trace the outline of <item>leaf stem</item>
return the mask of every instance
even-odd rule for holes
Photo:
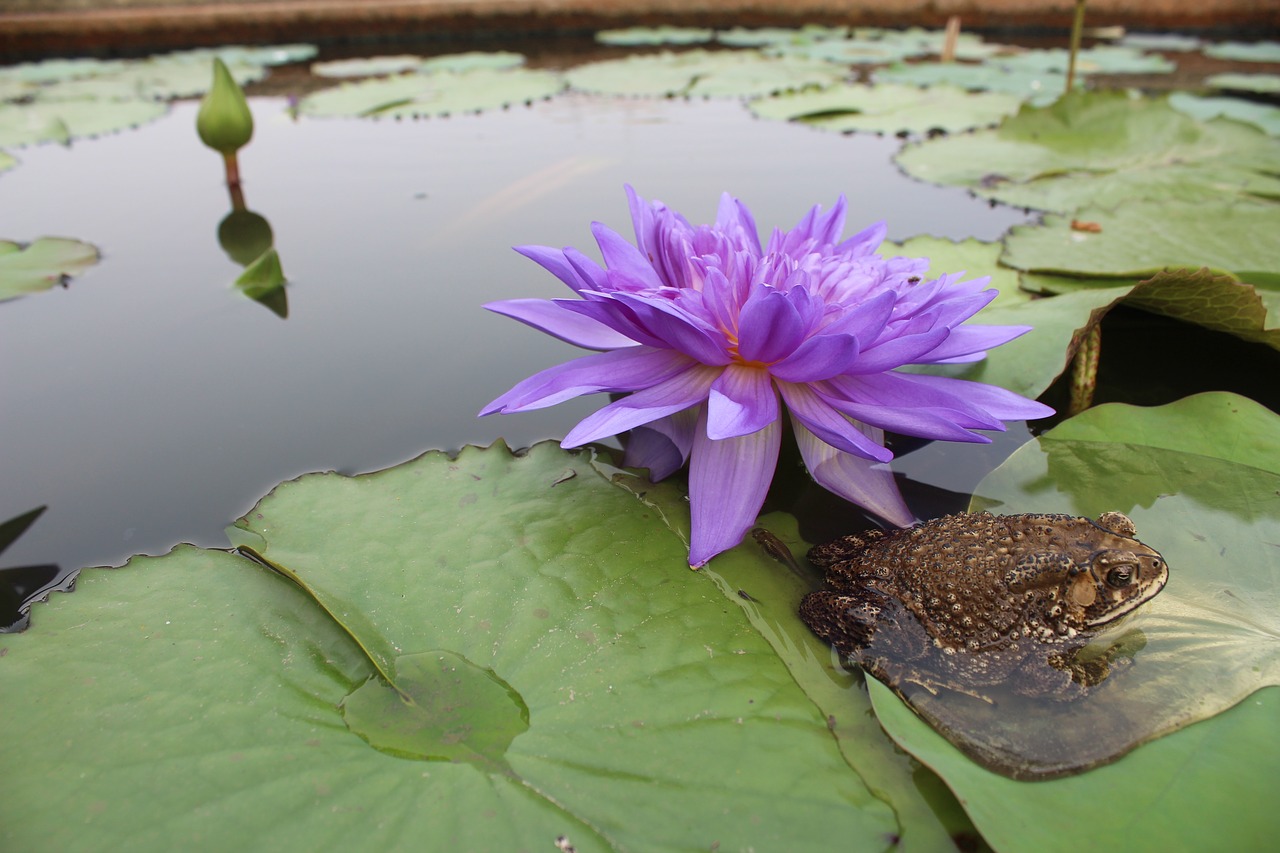
[[[1085,14],[1086,0],[1076,0],[1075,12],[1070,40],[1069,62],[1067,72],[1065,93],[1070,93],[1073,87],[1078,52],[1079,52]]]

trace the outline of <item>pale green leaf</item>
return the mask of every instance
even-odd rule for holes
[[[25,294],[49,289],[66,281],[69,277],[77,275],[98,262],[100,255],[95,246],[72,239],[45,237],[25,246],[9,241],[0,241],[0,300],[10,299]]]
[[[713,97],[748,97],[832,85],[844,76],[843,68],[831,63],[800,58],[771,58],[754,51],[708,51],[697,49],[677,54],[665,52],[590,63],[571,69],[567,74],[571,86],[582,91],[622,95]]]
[[[973,94],[947,86],[921,88],[886,84],[875,86],[841,84],[821,91],[796,93],[752,101],[749,106],[756,115],[765,118],[797,121],[837,132],[865,131],[890,134],[901,133],[923,134],[935,131],[953,132],[995,124],[1018,109],[1019,99],[1011,95],[992,93]]]

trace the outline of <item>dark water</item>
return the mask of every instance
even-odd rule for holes
[[[588,223],[598,218],[630,236],[623,182],[701,222],[713,219],[719,194],[726,189],[750,204],[762,229],[791,226],[810,205],[850,196],[849,231],[884,218],[892,240],[920,234],[993,239],[1026,215],[905,178],[889,162],[900,141],[869,136],[843,137],[753,118],[738,102],[633,100],[566,96],[525,109],[410,123],[290,119],[282,99],[254,100],[257,134],[240,158],[248,207],[268,218],[289,284],[287,320],[230,287],[241,270],[218,246],[217,227],[230,208],[219,160],[194,135],[195,103],[182,103],[157,124],[100,139],[16,150],[22,165],[0,176],[0,236],[25,242],[47,235],[74,237],[100,246],[104,259],[68,287],[0,303],[0,520],[46,504],[49,510],[0,558],[4,566],[118,564],[134,553],[162,553],[178,542],[225,547],[224,528],[278,482],[314,470],[366,471],[397,463],[426,450],[506,439],[513,447],[560,435],[599,404],[587,398],[537,413],[477,420],[476,411],[525,375],[578,354],[573,348],[478,307],[495,298],[568,295],[562,284],[508,248],[524,242],[593,249]]]

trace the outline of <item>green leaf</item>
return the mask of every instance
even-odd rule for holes
[[[552,72],[519,68],[507,70],[479,68],[466,72],[442,70],[429,73],[413,73],[343,84],[308,96],[301,101],[299,109],[302,114],[317,117],[351,117],[408,118],[467,113],[499,108],[550,97],[565,88],[564,78]]]
[[[1194,204],[1142,201],[1122,205],[1111,211],[1099,208],[1084,209],[1071,216],[1046,216],[1042,224],[1015,226],[1005,240],[1006,250],[1000,259],[1005,265],[1028,271],[1062,273],[1071,275],[1143,278],[1169,267],[1209,268],[1222,271],[1280,269],[1280,243],[1275,239],[1280,227],[1280,204],[1235,199]],[[1101,231],[1073,229],[1072,222],[1094,222]]]
[[[826,39],[844,38],[849,32],[849,27],[814,25],[807,25],[800,28],[781,28],[775,27],[749,28],[737,27],[716,33],[716,40],[722,44],[738,47],[753,47],[782,44],[804,44]]]
[[[1169,105],[1200,120],[1205,121],[1221,116],[1252,124],[1272,136],[1280,136],[1280,107],[1229,97],[1201,97],[1183,92],[1174,92],[1169,97]]]
[[[1077,55],[1076,73],[1084,75],[1097,74],[1151,74],[1170,73],[1176,69],[1176,63],[1161,56],[1143,53],[1130,47],[1104,45],[1079,51]],[[1008,70],[1034,73],[1053,72],[1066,74],[1071,52],[1063,47],[1024,51],[995,61]]]
[[[1280,75],[1274,74],[1223,73],[1211,76],[1205,80],[1206,85],[1228,90],[1252,92],[1263,94],[1273,94],[1280,93]]]
[[[0,171],[4,171],[13,168],[18,164],[18,160],[7,153],[3,151],[0,151]]]
[[[871,684],[877,715],[894,739],[944,777],[963,802],[985,839],[999,850],[1076,850],[1085,838],[1107,837],[1108,845],[1130,849],[1254,849],[1280,830],[1280,817],[1262,795],[1280,759],[1280,745],[1274,737],[1280,691],[1260,688],[1280,681],[1280,557],[1272,543],[1280,540],[1280,417],[1248,399],[1225,393],[1208,393],[1156,408],[1105,404],[1073,418],[1020,449],[980,485],[973,509],[997,507],[1006,512],[1055,511],[1092,516],[1106,510],[1122,510],[1134,520],[1142,540],[1161,550],[1170,563],[1170,585],[1127,624],[1147,639],[1130,669],[1134,701],[1150,710],[1154,729],[1188,726],[1144,745],[1117,762],[1079,776],[1028,785],[996,776],[963,757],[881,685]],[[1098,798],[1097,791],[1126,791],[1130,796]],[[1091,815],[1086,828],[1078,818],[1085,807]]]
[[[957,63],[925,62],[895,65],[875,71],[872,76],[873,82],[921,86],[948,85],[972,91],[986,91],[1013,95],[1026,102],[1036,105],[1051,104],[1066,90],[1066,78],[1063,73],[1044,71],[1015,71],[988,64],[977,65]],[[1076,85],[1083,88],[1084,82],[1082,78]]]
[[[281,485],[238,524],[236,539],[254,546],[276,571],[229,554],[181,547],[163,558],[136,557],[125,569],[83,572],[75,592],[37,607],[30,632],[4,637],[0,671],[7,687],[0,762],[23,771],[0,777],[0,845],[14,849],[98,847],[141,850],[200,845],[212,837],[229,846],[428,848],[503,850],[548,846],[562,835],[577,849],[818,848],[837,843],[880,850],[898,830],[893,814],[850,770],[822,715],[757,632],[706,575],[688,571],[685,544],[652,508],[612,481],[614,469],[543,443],[516,457],[501,447],[465,450],[455,458],[434,452],[392,469],[358,477],[318,473]],[[687,513],[672,486],[641,487]],[[466,704],[470,730],[451,705]]]
[[[844,68],[831,63],[801,58],[769,58],[755,51],[708,51],[696,49],[680,53],[663,52],[584,64],[568,71],[569,85],[582,91],[621,95],[712,97],[748,97],[832,85],[844,76]]]
[[[19,146],[49,142],[65,144],[76,138],[89,137],[116,132],[152,121],[165,114],[168,108],[165,104],[147,101],[52,101],[38,100],[32,103],[16,104],[0,103],[0,145]]]
[[[382,76],[400,73],[418,68],[424,59],[419,55],[389,55],[336,60],[313,63],[310,67],[311,73],[317,76],[329,78],[344,78]]]
[[[595,35],[596,41],[605,44],[619,46],[647,46],[664,44],[679,45],[701,44],[711,41],[714,36],[714,31],[708,28],[664,26],[653,27],[631,27],[598,31]]]
[[[1280,63],[1280,42],[1270,41],[1248,42],[1233,42],[1229,41],[1207,45],[1203,51],[1204,55],[1215,58],[1232,61]]]
[[[883,252],[895,252],[905,256],[930,258],[930,276],[966,271],[966,279],[991,274],[993,286],[1000,295],[973,319],[976,324],[1029,326],[1031,331],[994,349],[980,362],[958,365],[913,366],[906,371],[955,377],[997,385],[1031,398],[1041,395],[1070,363],[1081,333],[1101,320],[1111,306],[1130,291],[1128,286],[1088,292],[1052,300],[1035,299],[1019,288],[1019,273],[998,263],[1001,244],[969,240],[958,243],[931,237],[916,237],[896,247],[887,243]]]
[[[1174,33],[1126,33],[1119,43],[1124,46],[1142,50],[1166,52],[1187,52],[1199,50],[1204,42],[1198,37]]]
[[[273,66],[304,61],[313,57],[319,52],[315,45],[302,43],[289,44],[260,46],[229,45],[207,48],[198,48],[176,51],[160,55],[154,58],[168,62],[185,62],[197,64],[206,64],[216,57],[220,59],[229,66],[242,65]]]
[[[68,277],[77,275],[98,262],[100,254],[94,246],[73,239],[45,237],[26,246],[13,242],[0,240],[0,300],[6,300],[25,294],[49,289],[64,282]]]
[[[751,101],[749,106],[756,115],[763,118],[800,121],[824,129],[840,132],[865,131],[894,134],[899,132],[921,134],[933,131],[953,132],[996,123],[1018,109],[1019,99],[1011,95],[994,93],[972,94],[947,86],[936,86],[928,89],[887,84],[875,86],[842,84],[817,92],[804,92]]]
[[[439,71],[465,72],[480,69],[500,70],[517,68],[524,65],[526,60],[523,54],[507,51],[470,51],[461,53],[438,55],[422,61],[417,69],[424,73]]]
[[[83,57],[82,58],[64,59],[58,58],[0,67],[0,78],[31,83],[47,83],[93,76],[106,72],[113,72],[125,64],[125,60],[105,60]]]
[[[1126,304],[1280,349],[1280,283],[1272,276],[1256,273],[1246,273],[1246,282],[1229,275],[1216,275],[1209,271],[1181,269],[1160,272],[1132,287],[1124,297]],[[1069,294],[1116,287],[1118,279],[1082,279],[1063,276],[1036,275],[1024,277],[1024,285],[1043,292]]]
[[[1115,92],[1071,94],[1044,108],[1026,107],[995,129],[906,146],[896,160],[911,176],[938,183],[966,186],[977,194],[1011,204],[1067,213],[1088,205],[1107,209],[1130,200],[1220,202],[1244,195],[1280,196],[1280,143],[1255,129],[1232,121],[1198,122],[1173,108],[1164,99],[1142,99]]]

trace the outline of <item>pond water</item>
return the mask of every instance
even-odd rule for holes
[[[594,253],[588,225],[595,218],[629,234],[624,182],[700,221],[712,220],[720,193],[728,190],[751,206],[762,229],[792,226],[810,206],[848,195],[850,230],[884,218],[892,240],[922,234],[992,240],[1029,215],[905,177],[889,162],[900,140],[867,135],[841,136],[754,118],[738,101],[646,100],[566,95],[528,107],[468,116],[408,122],[291,119],[285,98],[253,98],[256,136],[240,156],[247,206],[269,220],[289,284],[287,320],[231,288],[241,269],[220,249],[216,230],[231,208],[219,160],[194,134],[196,102],[181,102],[154,124],[103,138],[21,149],[21,166],[1,177],[0,235],[24,241],[47,235],[77,237],[101,248],[103,261],[62,288],[0,305],[0,426],[7,448],[0,460],[0,517],[9,518],[44,504],[50,509],[4,554],[5,566],[56,564],[64,573],[82,566],[119,564],[134,553],[162,553],[178,542],[225,547],[223,529],[277,483],[313,470],[360,472],[385,467],[428,450],[505,439],[514,447],[561,435],[598,405],[589,398],[514,417],[475,418],[479,408],[529,373],[573,356],[573,348],[479,308],[492,299],[567,295],[561,283],[509,248],[518,244],[574,245]],[[1021,432],[991,449],[963,446],[936,476],[943,487],[964,491],[977,477],[951,468],[987,469],[1026,436]]]

